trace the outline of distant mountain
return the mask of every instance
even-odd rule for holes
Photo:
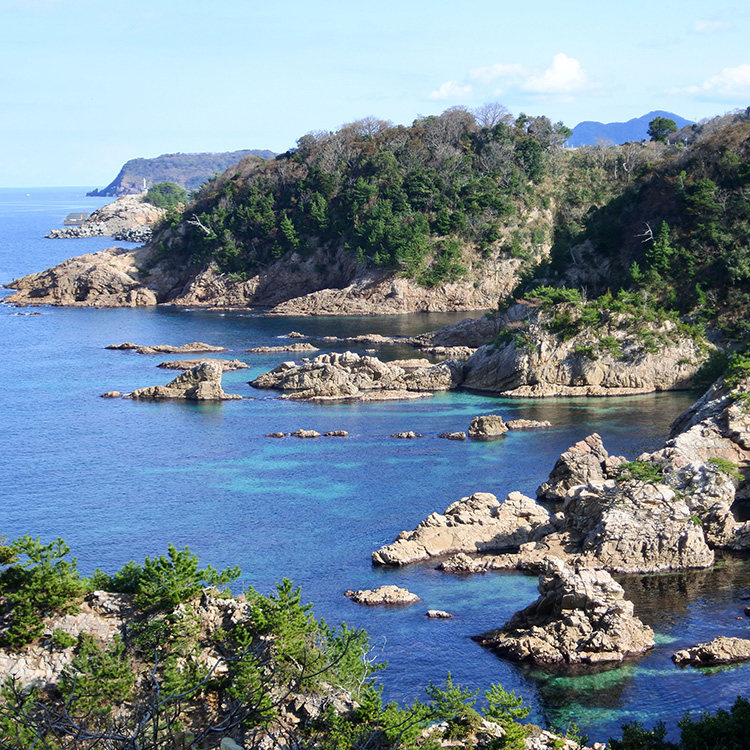
[[[584,121],[573,127],[573,135],[566,141],[566,145],[573,147],[588,145],[595,145],[600,139],[611,144],[621,144],[629,141],[637,142],[648,138],[647,130],[650,122],[657,117],[664,117],[673,120],[679,130],[686,125],[691,125],[692,121],[687,120],[673,113],[657,110],[626,122],[604,123],[592,121]]]
[[[196,190],[207,180],[221,173],[248,155],[253,155],[266,159],[272,158],[277,154],[268,150],[241,150],[233,152],[181,154],[164,154],[154,158],[138,158],[127,161],[115,179],[105,188],[88,192],[89,196],[106,196],[115,197],[127,194],[136,194],[156,183],[166,181],[173,182],[188,190]]]

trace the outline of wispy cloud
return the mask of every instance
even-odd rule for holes
[[[490,66],[476,68],[470,71],[469,76],[472,80],[476,80],[485,84],[490,84],[498,80],[509,81],[517,81],[522,79],[526,75],[523,65],[519,64],[507,64],[497,63]]]
[[[726,97],[745,97],[750,96],[750,64],[744,63],[738,66],[724,68],[721,72],[706,79],[702,84],[679,88],[672,88],[666,93],[675,94],[684,94]]]
[[[439,100],[450,100],[463,99],[469,97],[472,91],[471,85],[461,85],[454,81],[447,81],[433,91],[428,94],[428,99]]]
[[[701,34],[710,34],[727,30],[730,28],[730,24],[726,22],[714,20],[707,20],[698,20],[694,22],[692,27],[694,32]]]

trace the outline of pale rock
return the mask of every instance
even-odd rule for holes
[[[681,650],[672,655],[672,659],[677,665],[709,666],[750,660],[750,639],[720,636],[709,642],[699,644],[693,647]]]
[[[358,590],[354,591],[350,590],[345,592],[345,596],[357,603],[370,606],[381,605],[401,605],[412,604],[420,600],[419,597],[405,589],[392,585],[385,585],[373,590]]]
[[[467,440],[467,434],[461,430],[456,432],[450,432],[442,433],[437,436],[440,438],[452,440],[463,441]]]
[[[401,532],[395,542],[376,551],[372,554],[373,563],[383,565],[404,565],[434,557],[448,556],[460,552],[468,553],[515,549],[521,544],[537,539],[554,530],[548,512],[534,501],[518,492],[510,493],[502,504],[492,493],[478,492],[450,505],[443,514],[433,513],[413,530]]]
[[[125,398],[143,400],[181,399],[203,401],[212,400],[227,400],[242,399],[240,395],[227,394],[223,389],[221,383],[223,370],[220,364],[210,361],[205,361],[195,367],[182,373],[165,386],[153,386],[135,390]]]

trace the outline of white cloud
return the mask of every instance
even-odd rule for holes
[[[476,68],[470,71],[470,79],[477,80],[485,84],[488,84],[499,79],[506,79],[517,80],[523,78],[525,74],[522,64],[507,64],[497,63],[490,66]]]
[[[709,34],[725,30],[730,27],[728,23],[719,21],[702,20],[698,20],[693,23],[693,31],[702,34]]]
[[[708,78],[700,85],[693,85],[681,89],[675,88],[671,89],[666,93],[677,94],[681,93],[696,94],[702,94],[710,96],[737,97],[750,95],[750,64],[744,63],[736,67],[723,69],[720,73]]]
[[[559,53],[554,56],[551,66],[540,75],[530,77],[522,84],[522,89],[535,93],[568,95],[589,89],[591,85],[585,71],[577,59],[569,57],[563,53]]]
[[[439,100],[459,99],[468,97],[471,93],[472,89],[471,85],[462,86],[454,81],[447,81],[438,88],[428,94],[428,99]]]

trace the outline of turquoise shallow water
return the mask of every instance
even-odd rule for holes
[[[596,430],[610,451],[632,457],[659,444],[671,420],[694,400],[691,394],[667,394],[612,400],[509,401],[468,393],[443,394],[417,403],[314,405],[289,402],[250,388],[246,381],[287,357],[244,353],[248,347],[279,343],[279,337],[293,329],[315,336],[369,332],[415,334],[457,320],[464,316],[419,315],[384,318],[266,319],[257,314],[162,309],[150,310],[41,309],[39,316],[1,306],[0,327],[4,365],[0,441],[3,460],[2,533],[11,538],[26,533],[46,539],[62,536],[71,546],[85,574],[97,566],[112,572],[129,560],[164,553],[168,543],[189,547],[214,566],[241,565],[244,582],[266,592],[285,575],[298,583],[319,616],[367,628],[376,651],[390,664],[383,677],[385,696],[410,702],[430,680],[440,682],[450,670],[456,682],[483,689],[495,681],[524,695],[536,721],[563,726],[572,718],[596,740],[618,733],[621,721],[637,717],[648,723],[661,716],[730,704],[737,693],[747,693],[748,669],[744,665],[709,673],[675,668],[668,657],[677,647],[721,634],[748,635],[743,597],[750,596],[750,574],[746,562],[729,560],[719,572],[623,580],[640,615],[657,630],[659,646],[638,663],[593,676],[559,677],[509,665],[474,644],[469,636],[497,626],[536,597],[536,579],[514,573],[452,578],[427,565],[389,571],[371,567],[370,553],[429,514],[478,489],[503,496],[514,488],[533,495],[563,449]],[[108,239],[55,241],[40,238],[68,212],[91,206],[81,188],[46,191],[0,191],[0,283],[68,257],[108,246]],[[245,360],[252,369],[224,375],[225,389],[248,398],[217,405],[142,403],[98,398],[104,392],[167,382],[175,374],[155,367],[161,359],[103,348],[126,340],[147,344],[206,341],[231,348],[227,355]],[[551,420],[554,428],[540,432],[518,432],[490,444],[438,440],[440,432],[466,429],[472,416],[483,413]],[[345,589],[402,584],[422,597],[422,603],[403,609],[360,608],[343,597]],[[346,429],[348,439],[272,440],[265,433],[298,429]],[[424,614],[429,607],[454,612],[452,620],[431,621]],[[398,442],[388,435],[403,430],[422,432],[424,439]]]

